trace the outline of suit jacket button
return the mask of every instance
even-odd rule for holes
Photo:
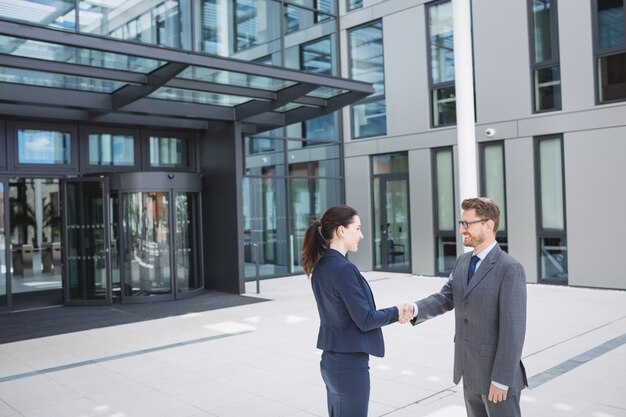
[[[464,320],[465,323],[468,323],[468,319],[466,317]]]

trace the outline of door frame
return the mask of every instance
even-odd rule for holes
[[[99,176],[95,177],[87,176],[88,177],[66,178],[61,180],[60,183],[63,204],[62,209],[62,260],[63,266],[62,271],[63,293],[65,305],[108,305],[112,304],[112,285],[111,264],[110,217],[109,206],[110,190],[109,179],[105,176]],[[69,263],[67,257],[69,252],[68,247],[69,241],[68,236],[67,217],[69,212],[68,208],[67,193],[67,183],[74,184],[94,183],[96,182],[102,184],[102,199],[104,239],[105,268],[105,273],[106,289],[104,298],[91,300],[87,299],[72,299],[70,296],[70,272]]]
[[[408,172],[399,172],[395,173],[372,175],[372,221],[373,225],[372,229],[374,232],[372,235],[373,261],[374,270],[382,271],[401,272],[411,272],[411,227],[410,229],[411,216],[409,192],[409,176]],[[390,181],[397,181],[400,180],[406,180],[407,222],[408,248],[405,248],[404,255],[407,261],[406,267],[398,268],[393,268],[389,267],[389,263],[388,230],[381,228],[383,221],[388,219],[387,212],[386,202],[381,199],[386,196],[387,184]],[[380,233],[380,267],[377,267],[376,248],[376,241],[377,233]],[[379,180],[379,185],[378,196],[380,201],[375,201],[374,182],[375,178]],[[376,224],[376,204],[379,204],[381,224]]]

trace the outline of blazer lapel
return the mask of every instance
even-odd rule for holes
[[[501,250],[498,244],[492,249],[484,260],[482,260],[479,266],[471,280],[466,286],[464,296],[468,295],[471,290],[478,285],[483,278],[493,269],[497,259]],[[465,266],[465,275],[467,278],[467,272],[469,269],[469,260]]]

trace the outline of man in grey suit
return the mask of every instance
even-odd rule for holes
[[[499,208],[492,200],[485,198],[473,198],[462,201],[463,211],[458,231],[463,235],[464,245],[474,250],[459,257],[447,282],[440,291],[413,304],[406,305],[402,314],[412,316],[414,325],[451,310],[455,309],[455,325],[454,382],[458,384],[462,376],[466,408],[468,417],[521,417],[520,392],[528,384],[521,359],[526,327],[526,282],[524,269],[520,263],[499,248],[495,238],[499,223]]]

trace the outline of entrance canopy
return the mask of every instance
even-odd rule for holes
[[[208,129],[227,122],[241,122],[245,133],[255,133],[299,122],[338,110],[373,93],[372,85],[366,83],[215,56],[93,36],[0,20],[0,114],[69,120],[179,128]]]

